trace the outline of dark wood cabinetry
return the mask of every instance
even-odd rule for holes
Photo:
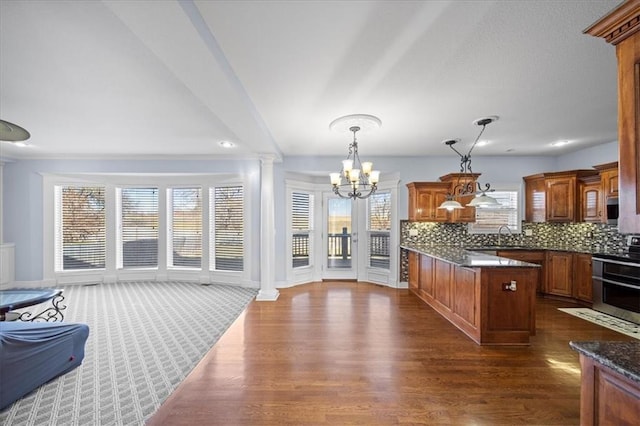
[[[550,251],[547,254],[547,287],[545,293],[561,296],[572,297],[573,295],[572,287],[573,275],[573,253]]]
[[[414,291],[417,291],[419,287],[420,271],[420,257],[417,253],[413,252],[408,252],[408,270],[409,268],[408,282],[409,288]]]
[[[592,267],[592,256],[588,254],[575,253],[574,256],[574,266],[573,297],[582,301],[591,303],[593,300]]]
[[[414,221],[447,222],[450,216],[447,210],[438,208],[445,200],[450,188],[450,184],[443,182],[413,182],[407,184],[409,196],[408,216],[409,220]]]
[[[546,202],[545,179],[543,174],[529,176],[524,178],[525,184],[525,221],[540,223],[546,221],[546,212],[545,210]]]
[[[618,64],[618,129],[619,151],[619,211],[618,226],[620,233],[640,233],[640,47],[640,1],[634,0],[625,2],[587,29],[585,33],[598,37],[602,37],[608,42],[616,46],[616,53]]]
[[[591,177],[598,178],[598,171],[594,170],[575,170],[559,172],[543,173],[525,177],[525,220],[531,222],[576,222],[581,221],[582,205],[582,189],[581,182]],[[600,200],[600,195],[589,192],[590,197],[596,196]],[[597,189],[593,186],[592,190]]]
[[[584,222],[602,222],[604,214],[602,190],[601,177],[597,175],[583,178],[580,181],[580,197],[581,201],[580,210],[580,220]]]
[[[613,197],[618,197],[619,193],[618,184],[618,161],[599,165],[592,166],[599,171],[602,191],[603,200]]]

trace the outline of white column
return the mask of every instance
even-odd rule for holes
[[[261,163],[261,207],[260,214],[261,218],[260,241],[260,279],[261,283],[259,292],[255,299],[259,301],[274,301],[278,298],[279,293],[275,286],[275,271],[274,266],[275,258],[274,254],[275,250],[275,229],[274,206],[274,187],[273,164],[275,156],[269,155],[265,155],[260,157]]]

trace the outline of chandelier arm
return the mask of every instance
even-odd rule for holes
[[[487,124],[483,124],[482,127],[482,128],[468,152],[467,157],[470,157],[471,153],[473,149],[476,145],[484,131],[485,131]]]

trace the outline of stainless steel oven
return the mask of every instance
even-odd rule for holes
[[[616,254],[593,254],[593,309],[627,320],[640,324],[640,252],[635,252],[635,247],[640,248],[640,237],[633,236],[629,238],[629,250],[624,253]]]

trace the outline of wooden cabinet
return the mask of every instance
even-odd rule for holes
[[[596,360],[580,353],[581,377],[580,416],[580,425],[637,425],[640,418],[640,384],[617,372]]]
[[[618,62],[618,129],[619,151],[619,209],[618,228],[620,233],[640,233],[640,112],[640,54],[640,32],[638,28],[640,17],[640,1],[626,1],[590,27],[584,32],[597,37],[602,37],[608,42],[616,46],[616,54]]]
[[[592,256],[588,254],[575,253],[574,256],[574,264],[573,297],[583,301],[591,303],[593,299],[592,294],[593,294],[592,273]]]
[[[470,174],[460,173],[452,173],[441,177],[440,178],[441,182],[449,182],[452,193],[456,193],[464,187],[471,185],[472,189],[475,189],[477,180],[480,175],[479,173]],[[455,199],[465,207],[462,209],[455,209],[450,214],[450,222],[459,223],[466,223],[475,222],[475,207],[471,207],[465,206],[476,196],[474,195],[464,196],[458,197]]]
[[[434,295],[434,278],[435,272],[434,263],[434,259],[430,257],[426,256],[420,256],[420,265],[419,286],[419,290],[422,295],[433,297]]]
[[[573,295],[572,283],[573,279],[573,254],[568,252],[564,252],[548,251],[546,260],[547,266],[547,287],[545,292],[548,294],[561,296],[572,297]]]
[[[601,184],[603,200],[613,197],[618,197],[619,193],[618,184],[618,161],[599,165],[592,166],[599,172]]]
[[[420,258],[419,254],[411,251],[408,254],[408,281],[409,289],[417,291],[419,287],[420,263],[419,265]]]
[[[539,276],[536,287],[537,293],[542,293],[545,291],[546,273],[546,256],[544,250],[529,251],[527,250],[501,250],[496,252],[498,256],[541,265]]]
[[[412,221],[447,222],[450,216],[447,210],[438,208],[445,200],[450,188],[450,184],[445,182],[414,182],[407,184],[409,195],[408,218]]]
[[[581,201],[580,208],[580,219],[584,222],[602,222],[604,213],[602,192],[601,177],[597,175],[594,175],[580,180],[580,197]]]
[[[545,222],[546,218],[546,209],[545,211],[546,202],[545,179],[543,174],[529,176],[524,178],[525,184],[525,221],[530,222]]]
[[[544,173],[525,177],[525,220],[533,222],[577,222],[581,220],[581,195],[579,183],[582,179],[598,175],[598,171],[594,170],[578,170]],[[542,209],[544,209],[544,221],[542,217]]]

